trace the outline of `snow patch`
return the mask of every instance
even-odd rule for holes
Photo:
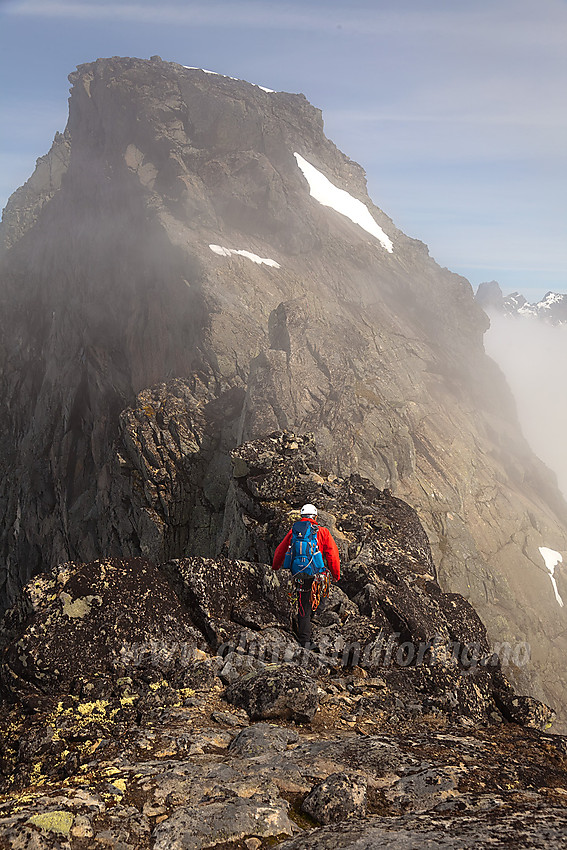
[[[553,586],[556,599],[560,607],[564,607],[564,603],[559,593],[554,575],[554,570],[558,563],[562,563],[563,561],[562,555],[557,551],[544,547],[539,547],[540,554],[541,554],[545,563],[546,567],[550,574],[551,581]]]
[[[185,68],[191,70],[200,70],[205,73],[213,75],[221,76],[225,78],[241,82],[238,78],[236,78],[201,68],[198,68],[194,66],[182,66]],[[252,85],[260,89],[265,92],[270,93],[276,93],[270,89],[254,83],[249,83]],[[247,82],[246,80],[242,82]]]
[[[255,254],[245,250],[233,249],[226,248],[215,244],[210,244],[209,247],[211,251],[220,256],[229,257],[232,255],[238,255],[246,258],[257,264],[264,264],[274,268],[282,268],[275,260],[268,258],[262,258]]]
[[[365,204],[334,184],[298,153],[294,153],[297,162],[310,187],[310,193],[318,202],[335,210],[357,224],[379,240],[382,245],[389,253],[393,253],[393,243],[373,218]]]
[[[538,316],[538,311],[537,306],[526,303],[520,307],[519,307],[517,311],[519,315],[525,316],[529,316],[535,318]]]

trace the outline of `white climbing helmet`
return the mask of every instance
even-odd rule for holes
[[[304,504],[300,511],[300,516],[306,518],[313,518],[317,517],[318,512],[316,507],[312,504]]]

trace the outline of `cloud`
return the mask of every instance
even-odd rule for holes
[[[551,326],[532,318],[507,318],[500,315],[490,315],[491,327],[485,336],[485,347],[488,354],[497,362],[507,379],[516,401],[520,423],[525,436],[535,453],[557,474],[560,488],[567,499],[567,442],[565,434],[565,424],[567,420],[567,396],[564,391],[567,381],[567,325]]]
[[[15,15],[86,20],[113,21],[127,20],[138,24],[187,25],[220,28],[257,28],[279,29],[283,27],[294,30],[323,31],[337,28],[337,23],[319,10],[292,3],[274,4],[250,2],[171,3],[160,4],[139,2],[84,2],[69,0],[20,0],[8,10]],[[359,30],[358,18],[349,12],[342,25],[351,30]],[[345,10],[340,13],[342,19]]]

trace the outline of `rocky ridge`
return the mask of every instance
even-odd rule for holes
[[[232,478],[224,525],[227,547],[239,548],[242,558],[177,558],[157,566],[145,559],[107,559],[85,564],[68,564],[32,579],[1,624],[0,721],[4,734],[0,758],[0,848],[65,848],[227,848],[245,850],[309,848],[438,847],[508,846],[510,833],[524,847],[561,847],[567,825],[567,746],[563,737],[546,731],[554,716],[549,707],[514,692],[474,610],[464,598],[440,590],[426,534],[412,507],[357,475],[339,478],[323,468],[312,437],[278,431],[232,451]],[[317,615],[318,654],[300,648],[293,637],[286,575],[274,573],[261,556],[280,536],[307,497],[321,505],[321,518],[339,544],[344,574]]]
[[[478,304],[488,311],[495,311],[508,316],[531,317],[555,325],[561,325],[567,321],[567,295],[549,291],[539,302],[529,303],[525,297],[518,292],[514,292],[504,296],[499,284],[494,281],[479,284],[475,298]]]
[[[6,413],[0,419],[0,562],[3,606],[10,606],[32,575],[66,562],[84,563],[103,558],[149,558],[160,563],[190,556],[236,555],[226,544],[225,507],[230,480],[230,449],[278,429],[315,433],[322,464],[340,478],[356,472],[414,505],[425,527],[443,589],[461,593],[478,607],[493,641],[530,644],[535,664],[512,672],[523,689],[563,709],[567,687],[562,662],[565,650],[565,611],[558,606],[538,547],[567,551],[567,509],[548,470],[532,455],[519,430],[510,393],[481,345],[487,323],[467,281],[436,265],[423,244],[404,235],[367,196],[363,170],[325,138],[321,114],[300,95],[266,92],[255,86],[155,59],[151,61],[113,58],[81,66],[72,75],[69,123],[33,176],[10,200],[2,221],[0,393]],[[391,252],[367,230],[314,198],[295,153],[362,205],[393,246]],[[559,586],[565,581],[561,565],[555,572]]]

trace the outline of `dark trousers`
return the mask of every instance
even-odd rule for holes
[[[312,614],[311,597],[311,589],[314,578],[310,576],[306,576],[294,577],[298,588],[297,638],[300,645],[304,647],[310,643],[312,626],[311,623]]]
[[[313,612],[311,602],[311,589],[315,577],[304,575],[293,577],[297,587],[298,595],[297,632],[297,638],[300,645],[304,647],[310,643],[311,639],[312,617]],[[317,612],[318,615],[324,612],[326,605],[326,597],[321,597]]]

